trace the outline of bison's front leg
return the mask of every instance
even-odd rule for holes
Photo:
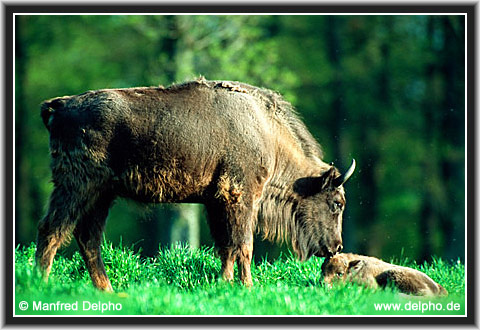
[[[237,251],[238,256],[237,259],[238,266],[240,277],[241,282],[247,286],[252,286],[253,284],[251,274],[251,263],[253,255],[253,236],[249,242],[245,242],[239,245]]]
[[[220,248],[219,253],[221,259],[222,265],[221,273],[222,279],[228,281],[232,281],[234,277],[234,267],[235,261],[237,261],[239,273],[240,278],[241,282],[247,286],[252,286],[251,267],[251,263],[253,255],[253,237],[249,243],[232,244],[232,246]]]
[[[219,249],[219,253],[222,263],[222,269],[221,274],[223,279],[229,281],[233,280],[234,274],[234,267],[235,261],[237,262],[239,274],[241,282],[247,286],[252,286],[251,268],[250,268],[253,255],[253,241],[254,219],[256,215],[253,199],[244,185],[240,184],[235,184],[232,179],[221,178],[219,185],[219,189],[214,202],[207,205],[207,210],[209,214],[209,220],[211,232]]]
[[[234,252],[234,248],[230,247],[221,247],[219,250],[219,255],[222,263],[221,274],[222,279],[226,281],[233,281],[234,277],[234,265],[236,258],[236,256]]]

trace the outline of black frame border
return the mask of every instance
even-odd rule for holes
[[[3,187],[4,199],[4,264],[5,276],[4,315],[5,325],[45,325],[49,324],[76,325],[81,324],[128,325],[175,324],[204,325],[208,324],[225,325],[250,325],[254,324],[271,325],[323,325],[338,324],[363,325],[372,324],[385,325],[414,324],[425,325],[429,324],[458,325],[476,324],[476,283],[477,265],[475,264],[477,248],[475,237],[477,226],[475,222],[477,217],[475,189],[476,175],[476,152],[475,129],[476,117],[475,108],[477,104],[475,96],[476,80],[474,76],[476,69],[476,4],[459,2],[455,4],[443,5],[433,5],[425,3],[405,5],[407,4],[391,3],[377,4],[307,5],[303,3],[299,5],[285,5],[281,6],[262,3],[255,5],[216,5],[212,4],[156,5],[142,3],[127,5],[98,4],[94,5],[64,4],[59,5],[53,4],[35,5],[31,3],[19,4],[3,4],[4,26],[4,91],[5,95],[4,108],[4,174],[5,183]],[[467,199],[467,262],[469,266],[467,272],[469,278],[466,311],[467,317],[438,316],[426,317],[398,316],[369,316],[365,317],[357,316],[348,317],[336,316],[297,316],[289,317],[267,316],[258,317],[238,316],[194,316],[190,317],[180,316],[167,317],[157,316],[79,317],[73,316],[59,317],[55,316],[41,317],[13,316],[13,241],[12,237],[13,227],[13,144],[14,138],[13,133],[13,78],[14,74],[13,59],[14,40],[13,34],[14,14],[42,14],[54,13],[77,14],[130,14],[172,14],[183,13],[206,14],[262,14],[273,13],[284,14],[288,13],[295,14],[303,13],[322,14],[344,13],[353,14],[426,13],[430,14],[455,13],[466,13],[467,38],[466,42],[467,52],[467,123],[468,158],[466,160],[468,166]]]

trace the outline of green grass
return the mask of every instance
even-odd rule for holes
[[[44,283],[33,267],[34,263],[35,245],[17,248],[15,252],[15,285],[16,315],[48,314],[143,315],[280,315],[384,315],[465,315],[465,266],[459,262],[448,262],[434,257],[432,263],[416,264],[407,260],[397,262],[424,272],[447,289],[449,296],[444,298],[425,298],[400,296],[395,290],[371,290],[353,284],[339,285],[329,289],[323,285],[321,275],[322,258],[313,257],[306,262],[300,262],[290,255],[284,255],[272,263],[265,261],[252,266],[253,288],[246,288],[237,282],[226,283],[217,279],[221,265],[212,248],[194,249],[184,245],[175,245],[168,249],[162,249],[155,258],[144,258],[130,248],[113,246],[109,243],[104,243],[102,255],[115,293],[104,293],[94,289],[79,252],[68,259],[60,254],[56,256],[48,284]],[[77,311],[58,311],[32,310],[40,303],[76,303]],[[377,311],[374,304],[395,303],[404,310]],[[28,309],[23,311],[18,307],[22,301],[28,302]],[[107,310],[91,310],[95,304]],[[447,310],[455,304],[460,310]]]

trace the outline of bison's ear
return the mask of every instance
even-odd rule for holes
[[[42,109],[47,108],[49,108],[53,110],[57,110],[62,108],[65,106],[66,102],[69,97],[67,96],[63,96],[65,97],[59,97],[47,100],[42,103]]]
[[[301,196],[307,197],[312,196],[329,187],[334,186],[335,179],[338,175],[338,171],[332,166],[328,170],[318,177],[307,177],[301,178],[295,181],[294,186],[294,191]]]
[[[64,107],[66,103],[66,98],[69,98],[67,97],[58,97],[60,98],[56,98],[48,100],[43,102],[41,106],[41,116],[45,126],[48,129],[50,129],[50,120],[53,113]]]
[[[328,170],[319,178],[320,180],[319,184],[320,188],[320,190],[324,190],[330,187],[335,186],[335,180],[338,175],[338,172],[333,165],[332,165],[329,170]]]

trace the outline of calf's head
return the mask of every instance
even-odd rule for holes
[[[355,255],[347,254],[339,254],[327,259],[326,259],[322,265],[322,274],[324,282],[328,285],[330,285],[334,282],[352,280],[352,278],[364,269],[366,265],[365,261],[357,258]]]
[[[298,197],[298,203],[295,216],[296,239],[293,243],[293,246],[299,256],[300,260],[305,260],[314,255],[322,257],[331,257],[342,250],[342,217],[346,202],[343,185],[350,177],[353,173],[355,168],[355,159],[348,170],[342,175],[333,165],[318,177],[307,177],[298,179],[294,185],[294,190]]]

